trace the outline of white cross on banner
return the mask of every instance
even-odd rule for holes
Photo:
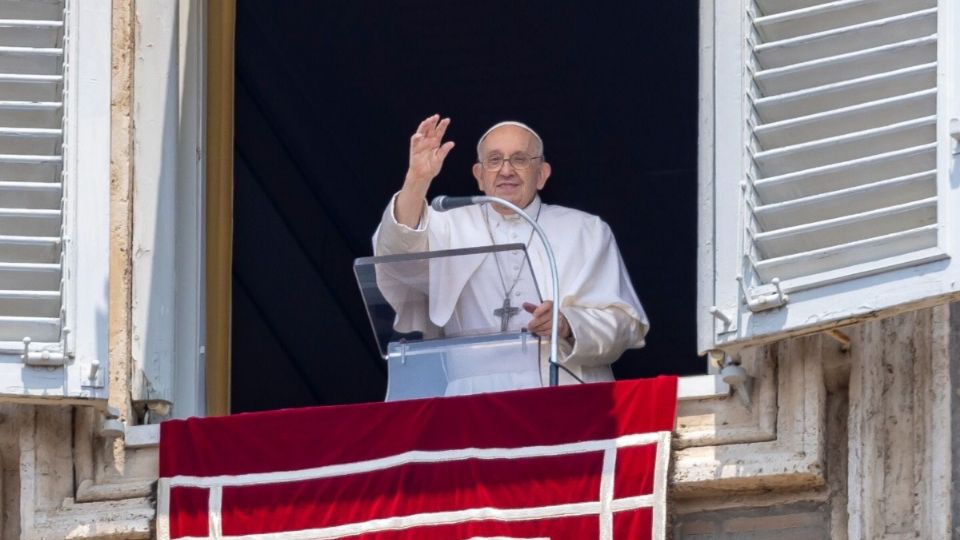
[[[443,539],[608,540],[665,539],[667,467],[676,408],[676,377],[397,402],[292,409],[214,418],[167,421],[161,425],[160,472],[157,530],[159,540],[214,539],[310,540],[317,539],[386,540]]]

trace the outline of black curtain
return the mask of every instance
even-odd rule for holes
[[[430,194],[473,194],[477,187],[470,173],[477,136],[498,120],[517,119],[532,125],[542,136],[554,173],[542,195],[546,202],[570,206],[600,215],[613,228],[636,289],[653,323],[645,349],[628,352],[614,367],[617,378],[701,372],[705,363],[695,352],[696,234],[697,3],[548,0],[509,1],[444,0],[239,0],[237,17],[232,406],[235,412],[295,406],[382,400],[386,378],[352,273],[352,259],[371,254],[370,238],[389,196],[399,188],[405,171],[409,137],[421,119],[436,112],[453,118],[447,137],[457,142]]]

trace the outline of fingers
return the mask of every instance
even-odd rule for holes
[[[425,137],[431,132],[436,125],[437,121],[439,118],[439,114],[435,114],[421,121],[418,127],[415,134],[419,134]]]
[[[421,122],[410,139],[409,160],[408,168],[404,183],[416,187],[422,192],[439,173],[445,158],[455,145],[451,140],[443,144],[442,139],[450,122],[449,118],[441,118],[439,114],[434,114]]]
[[[454,141],[448,141],[441,146],[437,151],[437,156],[438,160],[442,162],[446,157],[455,145]]]
[[[532,319],[528,325],[527,330],[536,335],[542,337],[550,337],[552,326],[550,316],[543,317],[545,318]],[[565,339],[571,335],[570,325],[562,313],[558,316],[558,336]]]
[[[547,301],[537,305],[526,302],[522,304],[523,309],[533,316],[527,325],[527,329],[531,332],[539,336],[545,336],[549,335],[551,327],[552,305],[552,301]]]
[[[417,129],[411,137],[411,151],[418,151],[422,150],[423,143],[430,138],[435,129],[439,117],[438,113],[431,116],[425,119],[419,124]]]
[[[548,300],[540,304],[539,306],[528,302],[523,302],[522,306],[527,312],[532,314],[536,316],[540,314],[545,313],[550,311],[552,307],[552,301]]]
[[[435,114],[423,120],[419,125],[414,135],[414,136],[419,135],[425,138],[434,138],[441,139],[450,123],[450,118],[445,118],[441,119],[439,114]]]
[[[434,114],[421,122],[416,131],[411,137],[411,152],[434,151],[438,151],[441,146],[441,142],[451,121],[449,117],[441,119],[438,114]],[[449,152],[450,148],[447,148],[444,156]]]
[[[436,127],[435,126],[433,137],[437,138],[438,140],[442,140],[447,128],[450,123],[450,117],[440,120]]]
[[[542,337],[549,337],[552,327],[552,301],[547,301],[537,305],[525,301],[522,305],[523,309],[532,315],[531,319],[527,325],[527,330],[536,335]],[[560,313],[558,319],[558,335],[562,338],[568,337],[571,333],[568,321],[564,315]]]
[[[551,320],[549,316],[545,318],[538,318],[532,319],[528,324],[528,330],[534,334],[543,337],[549,336],[551,328]]]

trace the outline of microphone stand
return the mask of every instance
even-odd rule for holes
[[[495,203],[511,209],[529,223],[537,233],[544,247],[547,254],[553,285],[553,299],[551,313],[550,353],[549,368],[549,386],[559,386],[558,341],[559,305],[559,283],[557,266],[554,254],[545,233],[536,220],[530,217],[524,210],[510,202],[498,197],[485,195],[465,197],[447,197],[442,195],[433,199],[431,207],[439,211],[446,211],[456,207],[485,203]]]

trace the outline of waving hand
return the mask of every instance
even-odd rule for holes
[[[440,119],[440,115],[436,114],[421,122],[410,140],[409,163],[403,187],[396,201],[395,216],[398,222],[411,227],[416,227],[420,220],[423,203],[431,182],[439,173],[446,157],[454,146],[452,141],[443,142],[443,137],[450,122],[449,118]]]

